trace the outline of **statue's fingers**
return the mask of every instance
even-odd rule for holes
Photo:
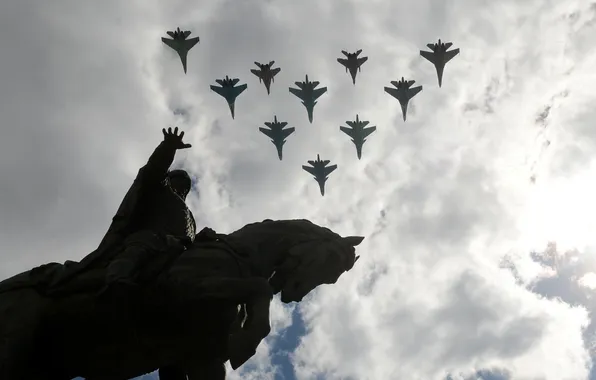
[[[190,144],[183,144],[182,149],[190,148],[193,146]]]
[[[184,135],[184,131],[181,131],[179,137],[181,141]]]
[[[163,135],[166,136],[167,134],[166,130],[164,127],[162,130]]]
[[[179,134],[178,133],[178,127],[175,127],[174,132],[175,135]]]

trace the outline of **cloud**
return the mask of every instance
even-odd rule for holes
[[[595,28],[596,8],[584,1],[360,1],[248,1],[159,2],[109,2],[93,5],[61,1],[50,5],[26,2],[0,5],[0,40],[4,53],[0,69],[0,110],[4,123],[0,145],[0,233],[3,278],[47,261],[77,260],[96,247],[135,174],[161,139],[161,128],[178,125],[194,148],[178,154],[176,165],[190,170],[198,189],[188,199],[198,222],[224,233],[261,219],[307,218],[343,234],[367,236],[358,249],[363,258],[335,285],[323,286],[298,307],[306,329],[291,357],[297,379],[421,379],[501,375],[517,379],[586,379],[591,363],[584,339],[592,304],[586,300],[588,278],[576,273],[573,286],[557,280],[528,254],[552,240],[585,253],[593,242],[591,217],[592,159],[596,138],[592,129],[596,56],[590,47]],[[273,303],[273,333],[248,366],[230,378],[288,378],[293,369],[278,366],[272,358],[291,321],[292,310]],[[462,51],[445,69],[443,88],[438,88],[435,70],[417,51],[440,37]],[[307,76],[329,88],[315,107],[313,124],[308,123],[304,107],[286,88]],[[188,74],[184,74],[178,57],[158,39],[178,25],[202,39],[188,55]],[[423,86],[423,91],[409,103],[408,121],[404,124],[397,101],[384,93],[383,86],[403,76]],[[378,127],[364,145],[362,160],[357,160],[353,145],[338,127],[357,115]],[[274,146],[257,129],[275,116],[297,129],[284,146],[284,161],[278,161]],[[232,120],[224,100],[208,88],[226,74],[249,86],[236,102],[236,120]],[[313,179],[299,167],[318,155],[339,166],[328,181],[324,198]],[[360,50],[368,59],[354,84],[336,60],[342,50]],[[281,69],[268,97],[264,85],[248,71],[258,62],[271,60]],[[502,266],[506,254],[516,276]]]

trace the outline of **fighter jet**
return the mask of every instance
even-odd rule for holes
[[[386,92],[398,100],[401,106],[403,116],[403,120],[406,121],[407,108],[409,100],[417,94],[422,90],[422,86],[410,88],[416,81],[412,80],[406,81],[403,76],[400,81],[391,81],[391,84],[397,88],[384,87],[385,92]]]
[[[352,138],[352,141],[356,147],[357,155],[358,159],[362,159],[361,158],[362,147],[367,138],[370,134],[376,130],[376,126],[365,128],[369,123],[369,121],[360,121],[358,114],[355,121],[346,121],[346,124],[351,128],[340,126],[340,130],[342,131]]]
[[[313,113],[314,107],[317,103],[316,99],[317,99],[328,90],[324,87],[319,89],[314,89],[319,85],[318,81],[309,82],[307,74],[304,82],[295,82],[299,89],[289,87],[290,92],[301,99],[304,106],[306,107],[310,124],[313,120]]]
[[[189,31],[181,31],[179,26],[176,31],[167,31],[167,34],[173,38],[171,39],[161,37],[162,42],[176,51],[180,57],[183,67],[185,75],[187,71],[187,55],[189,50],[195,45],[199,42],[199,37],[196,37],[188,39],[186,38],[192,33]]]
[[[255,75],[259,77],[259,81],[264,83],[267,91],[268,95],[270,94],[270,86],[273,81],[274,83],[274,76],[278,74],[282,70],[279,68],[271,69],[275,61],[270,61],[269,64],[261,64],[258,62],[253,62],[261,69],[259,70],[253,69],[249,70]]]
[[[459,48],[449,51],[446,50],[452,46],[451,42],[446,43],[442,43],[439,38],[438,43],[434,44],[431,43],[426,46],[432,50],[431,52],[420,50],[420,55],[425,58],[429,61],[434,64],[438,77],[439,88],[442,84],[442,78],[445,64],[449,61],[459,53]]]
[[[336,60],[346,68],[346,73],[349,69],[351,76],[353,80],[353,84],[355,85],[355,80],[357,72],[361,70],[361,65],[367,61],[368,57],[357,58],[362,51],[361,49],[354,53],[348,53],[342,49],[342,52],[348,59],[340,58]]]
[[[218,94],[225,98],[228,103],[233,119],[234,119],[235,100],[237,96],[247,89],[247,84],[240,85],[236,87],[234,86],[239,82],[238,78],[231,79],[226,75],[225,79],[219,79],[215,81],[222,87],[211,85],[210,88]]]
[[[282,160],[282,149],[286,138],[295,131],[295,127],[291,127],[286,129],[283,128],[289,123],[285,122],[279,122],[276,116],[274,116],[274,122],[267,122],[263,123],[270,129],[260,127],[259,129],[262,133],[271,138],[271,142],[275,145],[278,153],[279,160]]]
[[[313,175],[315,180],[318,182],[320,189],[321,195],[324,196],[325,192],[324,186],[327,179],[330,173],[337,169],[337,165],[327,166],[330,162],[329,160],[321,161],[318,153],[316,161],[307,161],[312,166],[307,166],[303,165],[302,168],[309,173]]]

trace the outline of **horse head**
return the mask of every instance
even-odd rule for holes
[[[351,269],[360,256],[355,256],[355,247],[361,243],[364,238],[356,236],[342,237],[327,228],[321,227],[307,220],[282,220],[278,221],[267,220],[249,225],[231,235],[239,235],[251,236],[255,244],[257,254],[267,256],[267,252],[276,252],[270,267],[272,273],[268,281],[276,294],[281,292],[281,299],[283,303],[298,302],[311,291],[321,284],[334,284],[342,274]]]
[[[281,301],[285,303],[294,302],[299,302],[309,293],[321,284],[334,284],[342,274],[350,270],[359,257],[355,255],[355,247],[365,238],[352,236],[343,238],[339,237],[331,239],[318,239],[298,244],[289,251],[288,258],[278,269],[269,281],[276,293],[281,291]]]

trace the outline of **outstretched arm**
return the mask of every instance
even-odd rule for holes
[[[179,135],[177,126],[172,133],[171,127],[167,131],[163,128],[164,139],[153,152],[145,166],[140,169],[137,179],[147,184],[157,184],[164,180],[170,167],[173,162],[176,150],[190,148],[191,144],[186,144],[181,141],[185,133],[181,131]]]

